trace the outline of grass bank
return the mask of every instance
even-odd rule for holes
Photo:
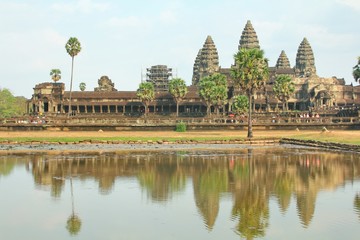
[[[180,140],[192,141],[245,140],[247,135],[247,131],[237,131],[190,131],[181,133],[172,131],[120,131],[104,132],[74,131],[70,132],[62,131],[39,131],[33,132],[29,131],[23,132],[0,132],[0,141],[29,142],[33,141],[50,142],[77,142],[90,140],[95,141],[164,141],[174,142]],[[352,130],[316,131],[312,130],[306,131],[298,131],[294,130],[290,131],[280,130],[271,130],[267,131],[261,130],[255,130],[253,140],[289,138],[293,138],[303,140],[314,140],[318,141],[342,143],[360,145],[360,131]]]

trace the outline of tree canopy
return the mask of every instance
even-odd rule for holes
[[[243,95],[238,95],[234,97],[234,101],[232,107],[233,111],[239,114],[242,114],[247,112],[249,107],[249,102],[247,96]]]
[[[353,68],[353,76],[356,82],[357,80],[360,84],[360,56],[358,57],[358,61],[357,66],[356,64]]]
[[[144,103],[145,107],[145,115],[146,115],[148,110],[148,106],[150,103],[150,102],[154,100],[155,96],[155,92],[153,83],[149,82],[144,82],[140,83],[139,87],[137,90],[137,97]]]
[[[171,95],[172,95],[175,101],[177,106],[177,110],[176,114],[178,117],[179,107],[179,102],[181,102],[183,98],[184,98],[188,91],[186,84],[184,80],[180,78],[175,78],[169,81],[169,91]]]
[[[51,69],[50,74],[50,75],[52,79],[55,83],[61,79],[61,70],[59,69]]]
[[[73,37],[71,37],[67,42],[65,46],[65,48],[67,52],[71,57],[72,58],[71,73],[70,89],[69,94],[69,106],[68,115],[69,117],[72,111],[71,103],[72,95],[73,76],[74,62],[74,57],[79,54],[79,53],[81,50],[81,45],[77,38]]]
[[[234,86],[239,90],[244,90],[249,99],[248,122],[248,138],[253,138],[252,127],[252,119],[251,115],[252,101],[255,91],[258,90],[264,86],[268,77],[268,60],[264,56],[264,51],[256,48],[250,49],[242,48],[234,55],[235,65],[231,69],[231,75],[233,79]]]
[[[26,111],[26,98],[22,97],[15,97],[8,89],[4,88],[5,89],[0,89],[0,117],[2,118],[6,118],[19,116],[23,115]]]
[[[274,84],[273,89],[274,92],[276,97],[283,103],[283,110],[288,110],[288,107],[287,103],[290,97],[293,93],[295,90],[295,85],[292,81],[291,77],[288,75],[283,75],[284,74],[277,76],[277,77]]]
[[[227,92],[228,90],[226,77],[222,74],[215,73],[215,74],[200,79],[199,84],[199,94],[204,101],[207,106],[207,114],[210,114],[210,109],[212,105],[216,105],[217,109],[222,107],[226,102],[228,97]]]

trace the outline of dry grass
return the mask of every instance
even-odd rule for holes
[[[173,131],[114,131],[104,132],[88,131],[45,131],[3,132],[0,131],[0,139],[14,140],[25,139],[45,139],[49,140],[54,139],[58,140],[65,139],[125,139],[129,138],[134,139],[199,139],[237,139],[235,138],[244,139],[247,135],[247,131],[237,131],[190,131],[181,133]],[[254,139],[269,138],[287,138],[310,139],[322,141],[339,142],[343,143],[360,144],[360,130],[348,130],[318,131],[310,130],[312,131],[280,130],[271,130],[267,131],[263,130],[254,130]]]

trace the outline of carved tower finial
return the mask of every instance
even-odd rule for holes
[[[276,66],[277,69],[283,69],[290,68],[290,63],[288,58],[284,50],[282,50],[280,55],[277,61]]]
[[[307,39],[308,38],[304,38],[299,47],[298,50],[296,58],[296,63],[295,70],[296,76],[301,77],[309,77],[316,74],[315,60],[313,52],[311,47]]]
[[[217,50],[215,45],[211,36],[207,36],[207,37],[203,46],[199,51],[194,64],[193,73],[192,84],[195,85],[199,82],[201,78],[208,76],[219,71],[219,59]]]
[[[250,20],[248,20],[243,31],[239,42],[239,48],[238,46],[239,51],[241,48],[248,48],[246,49],[256,48],[260,49],[260,47],[257,35],[252,25]]]

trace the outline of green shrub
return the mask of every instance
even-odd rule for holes
[[[181,121],[180,123],[179,121],[176,125],[176,127],[175,131],[178,132],[186,132],[186,124],[185,123]]]

